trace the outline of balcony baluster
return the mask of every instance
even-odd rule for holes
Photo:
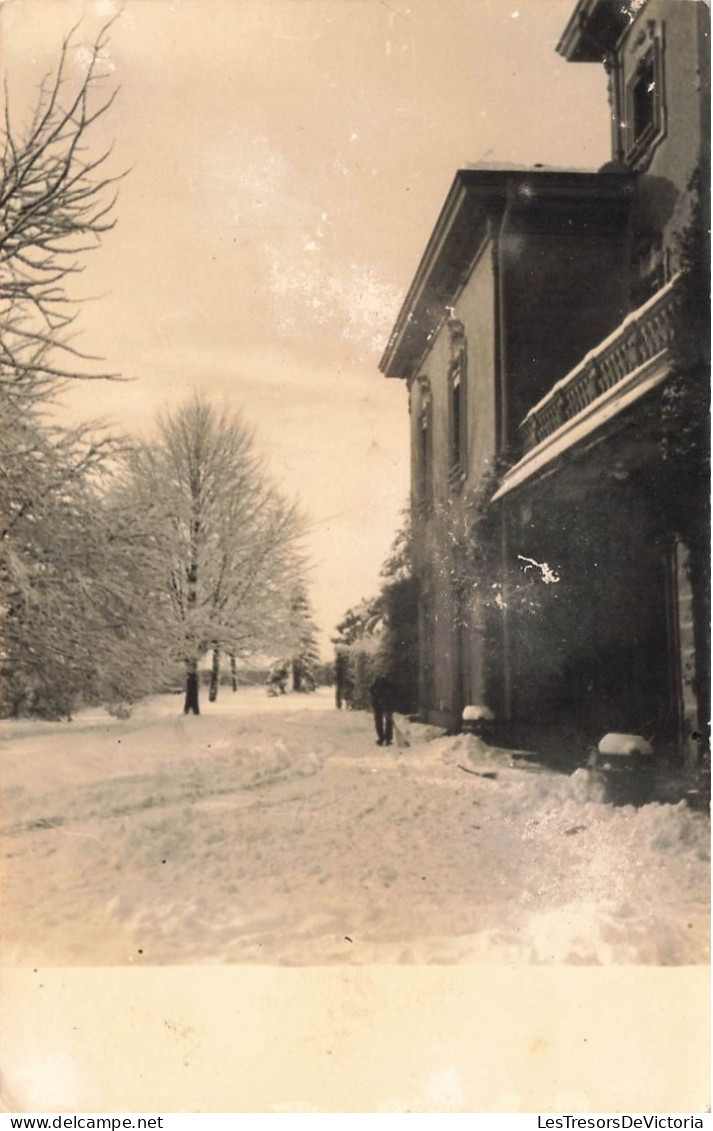
[[[681,311],[682,296],[676,280],[668,284],[643,306],[628,316],[616,331],[554,387],[528,414],[521,426],[522,441],[525,452],[531,450],[565,423],[575,418],[598,398],[674,343],[676,334],[676,317]]]

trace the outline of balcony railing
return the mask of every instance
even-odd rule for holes
[[[683,301],[678,275],[640,307],[627,316],[612,334],[586,355],[583,360],[553,387],[549,393],[530,410],[520,426],[524,452],[530,451],[565,424],[576,417],[599,398],[643,366],[664,352],[675,341],[677,320]]]

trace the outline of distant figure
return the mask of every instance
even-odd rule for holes
[[[377,738],[377,745],[391,745],[393,738],[393,713],[397,704],[397,690],[393,683],[383,676],[379,676],[375,679],[370,688],[370,692]]]
[[[276,663],[271,668],[266,681],[267,692],[268,696],[275,697],[287,693],[288,671],[285,663]]]
[[[335,659],[335,705],[338,710],[342,708],[345,704],[346,696],[346,684],[347,680],[346,673],[346,658],[344,654],[338,650]]]

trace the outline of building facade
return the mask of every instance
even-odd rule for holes
[[[602,63],[609,74],[613,159],[596,174],[537,168],[458,170],[379,366],[386,376],[405,379],[409,390],[415,566],[419,582],[420,710],[424,718],[456,730],[465,704],[487,704],[495,712],[504,740],[591,743],[613,730],[643,734],[679,759],[700,758],[709,711],[707,406],[708,402],[707,293],[709,49],[708,7],[702,0],[650,0],[630,8],[609,0],[579,0],[557,48],[571,62]]]

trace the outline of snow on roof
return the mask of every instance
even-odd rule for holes
[[[479,160],[475,162],[467,162],[461,167],[467,170],[472,171],[503,172],[516,172],[525,175],[540,172],[558,174],[590,174],[598,170],[571,166],[558,166],[541,163],[529,164],[525,165],[518,163],[503,161],[496,161],[492,162]]]

